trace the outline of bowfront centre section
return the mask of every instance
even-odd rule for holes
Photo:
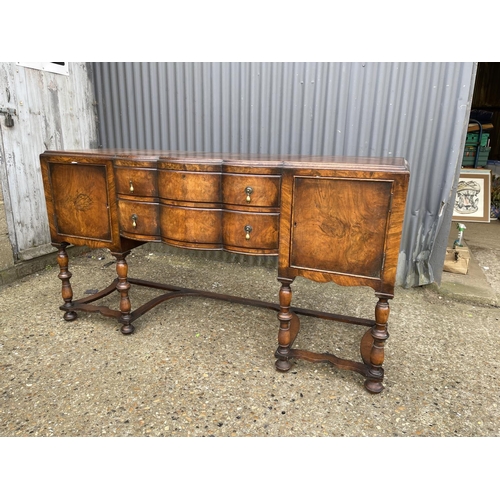
[[[384,344],[387,338],[388,302],[393,296],[409,176],[406,160],[399,158],[346,158],[243,155],[156,151],[110,150],[48,151],[40,156],[52,244],[57,247],[62,289],[64,318],[69,321],[77,319],[77,311],[97,312],[118,319],[125,335],[134,332],[133,320],[164,301],[184,295],[198,295],[272,309],[278,312],[278,346],[275,354],[277,370],[289,371],[292,358],[331,363],[338,368],[356,371],[365,377],[365,388],[374,393],[382,391]],[[251,255],[273,255],[278,257],[279,304],[258,301],[129,278],[126,257],[132,248],[153,240],[177,247],[204,250],[220,250]],[[293,307],[291,286],[297,275],[320,283],[332,281],[343,286],[367,286],[373,289],[378,300],[375,309],[375,319],[357,318]],[[299,314],[366,326],[367,330],[360,344],[360,361],[345,360],[328,353],[317,353],[292,348],[299,329]],[[74,301],[66,249],[69,244],[109,249],[116,259],[117,278],[99,293]],[[128,293],[132,285],[152,287],[166,292],[133,311]],[[115,310],[96,304],[98,300],[116,291],[119,295],[119,307]]]

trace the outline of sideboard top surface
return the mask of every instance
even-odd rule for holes
[[[353,167],[359,169],[376,167],[380,169],[398,171],[408,171],[408,166],[406,160],[400,157],[366,157],[332,156],[290,155],[247,154],[182,151],[118,149],[74,149],[70,150],[45,151],[45,155],[83,155],[114,159],[184,162],[195,162],[217,164],[240,165],[259,164],[268,166],[322,168],[330,167],[345,168]]]

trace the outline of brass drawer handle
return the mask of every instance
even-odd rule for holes
[[[134,192],[134,188],[132,180],[129,180],[129,190],[132,194]]]
[[[132,225],[135,229],[137,227],[137,223],[138,217],[136,214],[132,214],[131,218],[132,220]]]
[[[248,240],[250,239],[250,233],[252,230],[252,226],[248,225],[247,224],[244,228],[244,229],[246,233],[245,237],[247,241]]]
[[[251,196],[250,196],[253,192],[253,188],[249,186],[245,188],[245,192],[247,196],[246,197],[246,202],[249,203],[251,202]]]

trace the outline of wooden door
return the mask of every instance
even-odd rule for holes
[[[93,89],[86,63],[68,63],[68,74],[59,74],[48,71],[24,67],[13,62],[2,62],[0,66],[0,109],[12,111],[12,121],[6,121],[6,114],[0,114],[0,178],[4,202],[6,223],[15,261],[26,260],[54,251],[50,243],[50,234],[39,162],[39,155],[46,150],[81,149],[97,147],[97,125]]]
[[[88,245],[95,248],[104,247],[117,251],[121,250],[118,221],[118,212],[114,179],[113,162],[105,157],[78,155],[68,155],[61,153],[43,153],[40,158],[51,237],[52,242],[65,242],[78,245]]]
[[[392,193],[392,181],[384,180],[341,178],[321,178],[311,177],[295,177],[294,194],[294,202],[292,210],[291,266],[301,268],[369,278],[380,279],[385,251],[385,244]]]
[[[279,272],[281,277],[288,278],[302,276],[319,281],[334,281],[339,284],[370,286],[378,292],[392,294],[395,280],[404,213],[409,174],[406,164],[390,166],[384,165],[350,165],[347,161],[343,164],[333,165],[329,170],[322,168],[284,168],[281,206]]]

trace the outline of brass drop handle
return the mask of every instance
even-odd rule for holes
[[[132,225],[134,228],[137,227],[137,223],[138,217],[136,214],[132,214],[131,218],[132,220]]]
[[[129,191],[133,193],[134,192],[134,188],[132,180],[129,180]]]
[[[245,237],[247,241],[248,240],[250,239],[250,232],[252,232],[252,226],[248,225],[247,224],[244,228],[244,229],[246,233]]]
[[[249,186],[245,188],[245,192],[247,196],[246,197],[246,202],[249,203],[251,202],[251,196],[250,196],[253,192],[253,188]]]

